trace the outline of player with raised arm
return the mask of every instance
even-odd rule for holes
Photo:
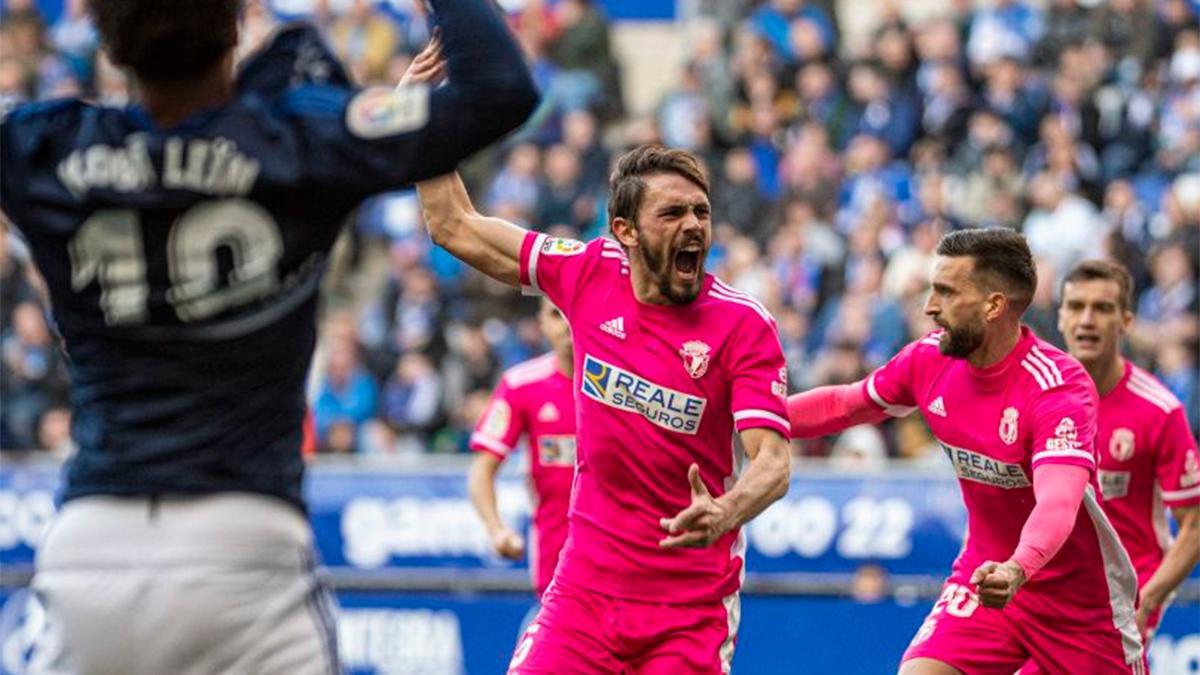
[[[543,334],[551,346],[551,352],[512,367],[502,377],[485,412],[470,439],[470,447],[477,453],[468,474],[468,492],[497,554],[517,561],[525,555],[525,543],[522,537],[504,524],[499,515],[495,491],[495,479],[500,466],[513,450],[522,436],[528,439],[531,496],[534,504],[530,541],[529,564],[536,594],[539,599],[550,583],[559,554],[567,538],[567,513],[574,474],[576,450],[575,415],[572,380],[574,366],[570,330],[565,319],[548,299],[540,300],[538,320]]]
[[[1122,357],[1119,344],[1132,323],[1132,280],[1125,268],[1112,262],[1093,260],[1080,263],[1065,276],[1058,321],[1070,353],[1087,368],[1100,394],[1097,447],[1100,457],[1099,480],[1104,499],[1102,506],[1118,533],[1136,568],[1140,598],[1137,616],[1138,626],[1148,644],[1171,596],[1200,560],[1200,458],[1181,403],[1154,376]],[[1178,534],[1172,543],[1164,509],[1170,508],[1178,524]]]
[[[784,361],[772,318],[759,303],[704,272],[704,261],[712,239],[707,181],[692,154],[644,145],[621,156],[610,181],[609,224],[614,238],[587,242],[549,237],[476,213],[457,175],[418,184],[432,238],[458,257],[495,278],[552,300],[570,322],[574,348],[574,382],[577,410],[577,464],[567,540],[541,610],[519,642],[510,666],[510,673],[720,673],[729,671],[740,612],[738,596],[743,569],[740,527],[787,491],[790,462],[784,403]],[[749,465],[741,472],[743,449]]]
[[[968,517],[967,537],[941,595],[902,658],[901,675],[951,675],[955,673],[1014,673],[1030,659],[1048,673],[1143,673],[1144,655],[1134,618],[1135,580],[1133,566],[1098,501],[1095,448],[1097,393],[1086,371],[1073,359],[1037,337],[1019,321],[1036,287],[1036,271],[1027,243],[1019,233],[1000,229],[955,231],[941,240],[925,311],[941,329],[912,343],[862,382],[819,388],[791,396],[788,405],[793,435],[811,437],[920,410],[958,474]]]
[[[329,594],[314,576],[312,540],[301,495],[304,383],[316,337],[316,294],[328,253],[347,215],[368,195],[451,170],[458,162],[522,123],[537,98],[520,50],[488,0],[432,0],[451,85],[356,89],[311,25],[287,26],[234,74],[240,0],[106,0],[89,4],[105,51],[114,63],[130,72],[138,101],[122,109],[72,99],[20,106],[0,123],[0,206],[25,236],[48,289],[70,363],[77,454],[66,467],[62,510],[38,551],[33,589],[46,608],[49,627],[36,646],[31,672],[146,673],[324,673],[338,670]]]

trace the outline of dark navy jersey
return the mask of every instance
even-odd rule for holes
[[[265,492],[301,506],[301,427],[305,409],[304,384],[315,340],[316,294],[329,252],[347,215],[368,195],[442,173],[521,122],[537,99],[519,54],[493,10],[482,0],[457,1],[440,19],[453,83],[432,91],[428,87],[356,89],[311,26],[287,27],[240,71],[234,100],[168,129],[157,128],[140,108],[103,108],[72,100],[29,105],[13,111],[0,125],[0,206],[28,240],[35,262],[48,283],[55,321],[69,355],[77,455],[68,465],[64,499],[94,494],[196,494],[226,491]],[[483,57],[506,74],[478,65]]]

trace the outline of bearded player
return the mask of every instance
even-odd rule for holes
[[[1048,673],[1143,673],[1144,656],[1133,613],[1136,588],[1133,566],[1098,502],[1095,449],[1097,393],[1086,371],[1075,361],[1035,335],[1019,321],[1037,285],[1034,264],[1025,238],[1011,230],[993,229],[952,232],[939,243],[931,291],[924,310],[941,329],[908,345],[889,362],[859,383],[820,388],[792,396],[788,405],[793,434],[808,438],[921,410],[958,474],[968,515],[968,535],[940,597],[903,656],[901,675],[1009,674],[1031,660]]]
[[[540,612],[518,643],[510,673],[720,673],[729,671],[740,612],[738,596],[744,566],[739,528],[786,492],[790,465],[784,402],[784,361],[772,318],[760,304],[704,272],[704,261],[712,240],[707,180],[690,153],[644,145],[620,157],[610,181],[609,224],[615,240],[580,241],[551,238],[475,212],[458,177],[452,176],[418,185],[433,239],[472,266],[498,279],[554,301],[572,326],[577,414],[577,468],[570,509],[568,538]]]

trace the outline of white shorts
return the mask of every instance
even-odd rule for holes
[[[232,493],[211,496],[150,498],[84,497],[66,503],[38,551],[32,588],[47,614],[47,628],[36,638],[29,673],[143,675],[271,674],[322,675],[339,672],[332,596],[314,572],[311,528],[300,513],[280,500],[252,494]]]

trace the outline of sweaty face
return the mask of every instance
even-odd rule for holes
[[[942,354],[956,358],[966,358],[983,344],[986,330],[984,311],[987,295],[972,278],[974,263],[970,257],[949,257],[939,256],[933,273],[932,286],[924,311],[944,332],[940,338],[939,349]]]
[[[711,242],[710,208],[708,198],[700,187],[678,174],[657,174],[646,178],[646,191],[636,224],[637,246],[629,253],[639,258],[662,298],[673,304],[686,304],[692,302],[700,292],[704,276],[704,264]]]
[[[1132,317],[1131,313],[1120,307],[1120,287],[1116,281],[1104,279],[1092,279],[1065,283],[1063,290],[1063,296],[1058,315],[1058,326],[1065,339],[1069,352],[1082,363],[1089,364],[1112,360],[1117,357],[1121,340]]]

